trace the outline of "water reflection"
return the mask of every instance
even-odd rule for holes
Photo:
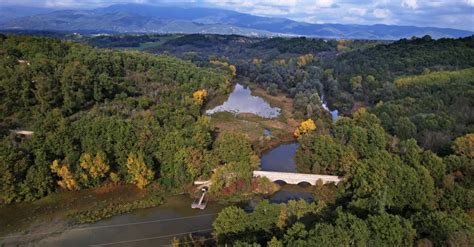
[[[307,188],[297,185],[284,185],[281,189],[270,197],[269,200],[272,203],[285,203],[291,200],[298,200],[302,199],[308,202],[313,202],[314,200],[313,194],[311,192],[311,187],[305,187]]]
[[[250,113],[266,118],[275,118],[279,116],[281,109],[276,107],[271,107],[265,100],[260,97],[251,95],[250,89],[239,84],[236,84],[234,91],[230,95],[227,101],[226,101],[221,105],[214,108],[206,111],[206,114],[210,115],[219,112],[231,112],[236,114],[241,113]]]
[[[282,144],[273,149],[266,153],[261,157],[261,162],[260,164],[261,170],[266,171],[290,172],[296,172],[296,164],[294,158],[296,151],[298,147],[298,143],[294,143],[286,144]]]
[[[60,234],[51,236],[33,244],[41,246],[88,246],[92,245],[141,246],[161,246],[170,244],[173,236],[182,237],[187,234],[179,235],[180,233],[193,232],[200,232],[200,234],[209,234],[213,222],[218,213],[225,206],[214,203],[208,203],[206,210],[198,210],[189,208],[193,199],[186,195],[178,195],[169,197],[164,205],[147,209],[134,210],[133,212],[117,216],[88,225],[81,225],[82,230],[76,228],[71,230],[67,230]]]

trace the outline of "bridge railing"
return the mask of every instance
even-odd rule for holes
[[[315,185],[318,180],[320,180],[324,183],[333,183],[337,184],[343,180],[343,177],[336,176],[330,175],[308,174],[298,173],[278,172],[268,171],[254,171],[253,174],[254,177],[266,177],[272,181],[279,181],[277,180],[283,181],[289,184],[298,184],[302,182],[306,182]]]

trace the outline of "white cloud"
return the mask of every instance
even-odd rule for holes
[[[402,6],[406,8],[417,9],[418,7],[418,5],[417,0],[403,0],[402,2]]]
[[[316,1],[315,5],[321,7],[325,8],[330,7],[336,2],[333,0],[316,0],[315,3]]]
[[[474,0],[464,0],[465,3],[471,6],[474,6]]]
[[[378,23],[408,25],[449,27],[474,30],[474,0],[0,0],[0,6],[4,4],[35,6],[43,6],[63,8],[67,7],[74,8],[92,8],[127,2],[137,3],[174,4],[222,8],[256,15],[284,17],[300,21],[305,21],[315,23],[374,24]]]
[[[349,9],[349,13],[354,15],[361,16],[365,16],[367,13],[367,9],[365,8],[358,8],[354,7]]]
[[[373,14],[376,18],[381,19],[385,19],[389,17],[390,17],[391,13],[388,9],[383,9],[377,8],[373,10]]]

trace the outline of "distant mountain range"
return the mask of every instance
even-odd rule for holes
[[[461,30],[444,28],[385,25],[314,24],[294,21],[283,18],[277,18],[263,17],[226,10],[209,8],[160,6],[136,4],[118,4],[107,7],[88,10],[63,10],[39,8],[32,8],[15,6],[5,7],[0,7],[0,30],[38,30],[86,32],[135,33],[198,33],[237,34],[251,36],[302,36],[328,38],[396,40],[402,38],[429,35],[435,38],[447,37],[452,38],[463,37],[473,35],[473,32]]]

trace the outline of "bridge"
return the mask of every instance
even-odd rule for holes
[[[298,184],[304,182],[306,182],[312,185],[316,185],[317,181],[320,180],[325,184],[328,183],[333,183],[337,184],[343,180],[343,177],[328,175],[309,174],[295,173],[280,172],[266,171],[253,171],[253,177],[265,177],[274,182],[278,181],[282,181],[288,184]]]
[[[25,130],[10,130],[10,132],[11,132],[18,135],[27,136],[31,136],[35,133],[33,131]]]

